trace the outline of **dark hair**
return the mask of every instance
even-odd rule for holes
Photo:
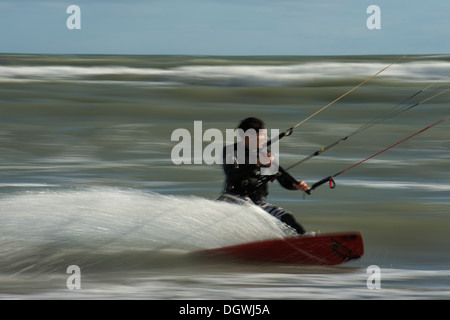
[[[266,127],[264,121],[260,119],[253,117],[249,117],[241,121],[240,126],[239,124],[238,129],[242,129],[245,133],[248,129],[254,129],[257,131],[261,129],[266,129]]]

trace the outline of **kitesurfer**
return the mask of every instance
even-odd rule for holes
[[[224,191],[218,199],[224,201],[235,203],[253,203],[292,228],[299,234],[304,234],[305,230],[302,225],[297,222],[292,213],[282,208],[266,202],[266,198],[269,194],[267,182],[271,181],[267,179],[261,173],[262,167],[270,167],[275,158],[268,151],[263,149],[267,139],[267,131],[265,123],[261,119],[250,117],[242,120],[238,128],[245,133],[250,129],[254,130],[257,140],[257,149],[253,151],[255,144],[251,144],[251,135],[245,135],[242,142],[238,142],[231,146],[226,146],[223,150],[223,167],[225,175],[225,184]],[[279,167],[277,172],[273,176],[283,187],[289,190],[300,190],[305,192],[311,190],[303,180],[299,182],[288,173]],[[263,151],[266,156],[263,163],[261,155]],[[243,155],[238,154],[239,150],[245,150]],[[255,154],[256,161],[250,161]],[[242,143],[244,148],[239,148]]]

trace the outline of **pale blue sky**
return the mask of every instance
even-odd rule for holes
[[[320,55],[450,53],[450,0],[326,0],[160,0],[58,0],[0,0],[0,52],[7,53],[150,54],[257,55]],[[65,11],[72,3],[81,7],[81,30],[68,30],[65,24],[69,16]],[[374,4],[381,8],[381,30],[369,30],[365,23],[371,14],[366,13],[367,7]]]

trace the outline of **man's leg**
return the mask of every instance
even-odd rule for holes
[[[217,201],[222,201],[234,204],[241,205],[249,204],[253,204],[253,203],[250,198],[244,196],[240,196],[228,193],[225,192],[218,197]]]
[[[287,213],[282,216],[281,216],[280,220],[284,223],[290,226],[295,229],[297,233],[301,235],[305,233],[306,231],[301,224],[298,223],[295,219],[292,213]]]
[[[279,207],[266,203],[262,205],[261,204],[261,208],[273,216],[294,229],[295,229],[298,234],[304,234],[306,231],[301,224],[298,223],[295,219],[292,213],[283,209],[283,208]]]

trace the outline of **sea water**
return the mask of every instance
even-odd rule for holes
[[[171,140],[172,131],[181,128],[193,133],[195,121],[202,121],[202,129],[233,130],[244,117],[255,116],[264,119],[268,127],[282,131],[296,124],[397,59],[392,56],[303,57],[126,56],[0,55],[0,298],[7,299],[117,299],[375,299],[450,298],[450,125],[447,121],[336,177],[336,189],[331,189],[325,184],[306,196],[271,183],[268,201],[288,209],[306,229],[319,232],[361,231],[366,251],[361,259],[333,267],[306,266],[198,260],[188,254],[192,251],[291,235],[291,231],[278,221],[256,207],[234,205],[215,201],[224,186],[221,164],[174,164],[170,155],[177,142]],[[450,87],[450,57],[436,56],[409,56],[297,128],[279,143],[280,165],[286,167],[341,138],[388,111],[423,88],[429,88],[405,103],[411,105]],[[292,175],[310,184],[344,169],[449,115],[450,96],[448,92],[353,136],[337,146],[290,170]],[[80,290],[68,288],[68,266],[79,266]],[[370,290],[368,268],[374,265],[380,268],[380,288]]]

